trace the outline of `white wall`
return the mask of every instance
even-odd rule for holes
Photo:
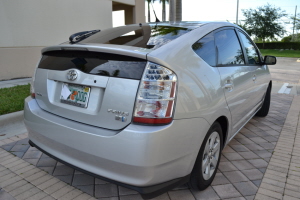
[[[144,0],[112,0],[115,2],[126,4],[131,5],[135,5],[136,3],[136,1],[143,1],[144,3]]]
[[[0,0],[0,47],[40,46],[45,46],[58,44],[62,42],[67,41],[69,36],[73,33],[88,30],[108,28],[112,26],[112,4],[111,0],[32,0]]]
[[[17,78],[32,77],[37,63],[41,57],[41,51],[42,47],[27,47],[21,48],[15,47],[17,48],[0,48],[0,81],[2,80],[6,80],[14,78]]]

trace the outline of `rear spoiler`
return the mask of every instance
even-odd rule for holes
[[[41,53],[44,54],[45,52],[52,51],[61,51],[59,50],[66,51],[87,51],[98,52],[114,54],[115,54],[134,57],[146,60],[147,58],[147,54],[154,50],[149,49],[145,49],[137,47],[127,46],[123,45],[105,44],[77,44],[71,45],[64,44],[62,45],[53,46],[47,47],[42,49]]]

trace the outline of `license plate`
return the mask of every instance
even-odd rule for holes
[[[89,97],[91,88],[87,86],[76,85],[74,84],[63,83],[60,97],[60,102],[63,103],[79,107],[84,108],[86,108],[88,104]]]

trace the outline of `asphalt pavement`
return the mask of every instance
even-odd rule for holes
[[[298,96],[300,95],[300,81],[299,83],[300,77],[300,62],[297,62],[297,58],[286,58],[278,57],[277,60],[277,64],[275,65],[270,65],[269,68],[272,78],[272,93],[279,93],[290,94]]]

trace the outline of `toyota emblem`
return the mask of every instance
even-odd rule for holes
[[[77,79],[78,75],[78,73],[74,70],[70,70],[69,72],[68,70],[67,76],[68,80],[69,80],[73,81]]]

